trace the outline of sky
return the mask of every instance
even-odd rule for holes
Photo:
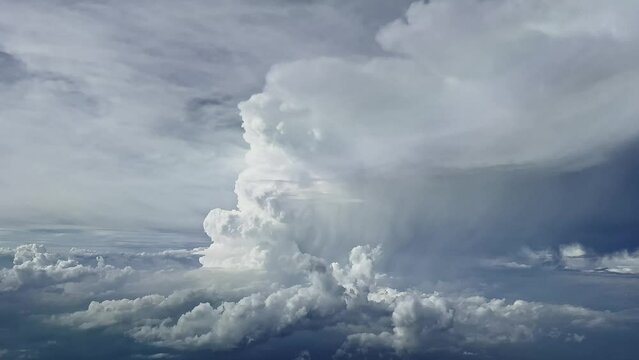
[[[0,359],[549,359],[636,359],[639,346],[639,107],[639,3],[632,0],[436,0],[428,1],[348,0],[217,0],[211,1],[7,0],[0,2],[0,324]]]

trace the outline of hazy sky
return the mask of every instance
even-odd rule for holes
[[[529,359],[636,359],[639,336],[639,102],[639,4],[635,1],[556,0],[318,1],[269,0],[161,1],[6,1],[0,1],[0,359]]]
[[[373,38],[378,27],[400,15],[409,2],[363,1],[190,1],[3,1],[0,22],[1,154],[0,218],[4,227],[28,227],[75,226],[116,229],[160,229],[187,231],[198,227],[209,208],[216,205],[228,207],[234,204],[233,185],[247,147],[242,140],[237,103],[263,87],[265,73],[273,64],[283,61],[320,56],[355,56],[380,52]]]

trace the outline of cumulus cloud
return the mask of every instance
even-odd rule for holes
[[[422,294],[411,292],[397,292],[390,289],[380,289],[381,291],[370,295],[371,300],[388,306],[391,313],[391,325],[380,333],[361,333],[349,335],[347,341],[338,353],[343,354],[351,351],[356,353],[369,351],[371,349],[391,349],[398,353],[426,352],[430,349],[447,345],[453,348],[463,345],[491,345],[507,343],[528,342],[546,337],[557,338],[561,334],[557,329],[558,325],[565,331],[570,327],[583,328],[596,327],[606,323],[609,318],[608,314],[568,305],[551,305],[518,300],[510,303],[502,299],[488,299],[478,296],[462,298],[448,298],[436,293],[432,294]],[[568,332],[563,334],[566,339],[573,339],[575,334]]]
[[[210,290],[208,301],[201,302],[182,314],[175,312],[198,296],[192,292],[175,293],[169,296],[151,295],[135,299],[109,300],[101,302],[92,302],[86,310],[57,316],[50,320],[54,323],[84,329],[104,327],[119,328],[139,341],[179,349],[197,349],[206,348],[218,351],[233,349],[305,329],[333,328],[348,335],[344,344],[337,352],[338,356],[361,352],[371,349],[392,351],[399,354],[426,351],[431,348],[448,346],[452,349],[467,345],[492,345],[506,343],[528,342],[541,338],[573,337],[575,329],[600,329],[616,320],[611,314],[569,305],[551,305],[520,300],[509,302],[503,299],[488,299],[480,296],[458,297],[412,290],[402,291],[377,283],[385,276],[374,272],[372,265],[380,249],[359,247],[351,252],[349,265],[343,266],[335,263],[328,267],[317,266],[307,272],[308,280],[301,284],[277,289],[271,292],[266,289],[245,296],[236,301],[221,300],[230,295]],[[377,333],[361,333],[361,329],[377,329]]]
[[[569,244],[560,246],[559,250],[562,257],[565,258],[577,258],[582,257],[587,254],[582,245],[577,243],[572,243],[574,244]]]
[[[61,284],[83,281],[90,277],[91,281],[112,282],[117,281],[131,272],[131,268],[127,267],[119,269],[105,263],[103,258],[98,255],[95,259],[95,265],[83,265],[74,259],[47,252],[45,247],[41,245],[32,244],[19,246],[14,253],[12,267],[0,269],[0,291],[14,291],[24,287],[46,287]]]
[[[307,281],[303,284],[285,287],[269,292],[267,288],[240,298],[238,301],[218,301],[219,305],[212,305],[213,300],[199,303],[189,311],[173,319],[168,315],[176,315],[164,310],[172,309],[194,299],[194,292],[175,293],[167,297],[159,296],[148,296],[136,299],[113,300],[91,303],[87,310],[57,317],[54,322],[81,328],[91,328],[126,323],[130,325],[128,332],[138,340],[178,348],[210,348],[216,350],[226,350],[281,334],[291,330],[306,327],[316,327],[323,322],[334,323],[340,318],[336,316],[347,309],[347,298],[356,297],[357,293],[345,294],[345,289],[327,267],[315,263],[315,267],[306,271]],[[362,253],[363,249],[357,249],[353,251],[360,254],[351,258],[360,261],[338,270],[340,279],[362,279],[362,266],[366,268],[370,258]],[[355,287],[355,283],[344,280],[343,284]],[[218,298],[229,297],[229,294],[218,294]]]
[[[199,267],[198,256],[200,249],[187,249],[132,253],[74,249],[56,252],[47,250],[43,245],[30,244],[18,246],[14,249],[3,249],[0,254],[0,309],[29,307],[34,314],[46,314],[81,306],[92,300],[109,298],[116,294],[120,296],[143,296],[151,292],[155,294],[168,294],[188,288],[192,298],[197,298],[198,289],[208,287],[208,283],[201,286],[199,276],[192,276],[191,271]],[[229,281],[221,278],[218,283],[219,288],[225,288],[224,283]]]

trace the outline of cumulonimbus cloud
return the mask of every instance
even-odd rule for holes
[[[438,210],[437,194],[422,196],[423,184],[443,174],[496,167],[574,168],[591,165],[638,136],[639,107],[626,94],[638,91],[636,61],[639,57],[638,29],[632,20],[638,6],[626,1],[603,5],[588,0],[577,6],[566,2],[478,1],[461,2],[437,1],[412,4],[405,17],[384,27],[376,37],[389,56],[355,60],[336,58],[305,60],[275,66],[268,75],[265,89],[239,105],[249,150],[246,156],[247,166],[236,181],[237,210],[212,210],[205,222],[205,229],[215,243],[201,261],[207,266],[264,267],[272,248],[276,256],[300,246],[307,252],[327,256],[327,243],[343,257],[344,247],[416,236],[401,226],[419,221]],[[410,201],[420,195],[425,202]]]

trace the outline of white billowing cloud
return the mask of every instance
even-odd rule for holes
[[[380,275],[374,272],[374,262],[381,254],[381,250],[378,246],[374,248],[358,246],[351,250],[349,258],[350,266],[346,268],[342,268],[338,263],[331,263],[333,275],[337,281],[345,290],[349,294],[356,298],[369,292],[369,288],[377,279]]]
[[[200,267],[198,260],[200,249],[167,250],[155,252],[118,252],[102,250],[71,249],[57,252],[48,250],[42,245],[31,244],[18,246],[14,249],[0,249],[0,293],[4,293],[2,299],[21,298],[24,306],[54,313],[61,307],[68,311],[69,307],[78,306],[84,307],[88,301],[111,298],[115,294],[122,296],[140,297],[150,293],[155,294],[165,294],[178,293],[172,297],[177,297],[186,288],[191,297],[203,296],[199,289],[210,287],[209,278],[204,284],[200,278],[205,276],[206,271],[196,274],[191,271]],[[216,283],[217,288],[227,289],[224,284],[233,281],[221,276]],[[8,301],[4,306],[13,307],[13,301]],[[261,280],[255,277],[256,282]]]
[[[88,307],[87,312],[92,315],[89,317],[81,317],[76,314],[72,314],[67,316],[60,322],[66,325],[75,326],[81,329],[89,329],[101,326],[108,326],[126,321],[132,321],[140,317],[148,316],[149,308],[152,307],[152,311],[156,312],[160,311],[169,302],[169,298],[159,295],[149,295],[130,300],[126,299],[118,300],[109,300],[102,302],[91,302]]]
[[[370,348],[395,351],[399,353],[427,351],[430,347],[477,345],[490,345],[572,336],[574,329],[600,329],[615,320],[612,314],[568,305],[552,305],[518,300],[510,303],[502,299],[488,299],[479,296],[461,297],[444,296],[438,293],[424,293],[414,290],[402,291],[379,284],[380,279],[387,278],[375,272],[372,266],[379,253],[377,248],[357,247],[350,253],[350,265],[332,264],[330,268],[319,264],[306,272],[307,280],[299,284],[270,290],[275,284],[234,301],[219,300],[229,295],[210,290],[208,301],[202,301],[184,313],[176,312],[196,295],[192,292],[177,292],[168,296],[151,295],[135,299],[109,300],[101,302],[92,302],[86,310],[53,317],[53,323],[85,329],[100,327],[119,328],[139,341],[179,349],[196,349],[229,350],[299,330],[330,328],[350,334],[337,355]],[[361,333],[362,329],[378,331],[374,333]]]
[[[101,256],[96,256],[96,265],[84,265],[72,258],[48,252],[44,246],[31,244],[19,246],[14,252],[13,267],[0,269],[0,291],[14,291],[24,287],[47,287],[53,285],[85,281],[88,277],[90,281],[113,282],[131,273],[132,269],[128,267],[118,268],[106,264]]]
[[[563,335],[565,339],[572,338],[573,334],[565,330],[574,327],[584,329],[599,327],[609,321],[609,314],[569,305],[551,305],[517,300],[511,303],[501,299],[488,299],[478,296],[456,298],[445,297],[437,293],[431,294],[424,294],[411,291],[399,292],[386,288],[382,288],[368,295],[370,300],[386,306],[392,311],[390,327],[378,333],[360,333],[349,335],[347,341],[338,353],[359,352],[375,349],[391,349],[398,353],[410,353],[427,351],[430,346],[491,345],[507,343],[528,342],[548,337],[557,338]],[[565,332],[560,332],[556,327],[561,327]]]
[[[195,290],[189,290],[177,291],[167,296],[156,294],[147,295],[139,298],[130,299],[106,300],[101,302],[93,301],[88,306],[87,310],[53,318],[52,321],[69,326],[73,326],[82,329],[88,329],[118,325],[123,325],[134,326],[149,322],[157,324],[160,320],[153,320],[159,318],[166,317],[181,310],[185,303],[191,300],[204,296],[208,298],[215,297],[209,289]]]
[[[367,249],[358,248],[353,250],[351,265],[343,268],[333,264],[337,277],[322,264],[316,263],[314,267],[304,272],[307,277],[305,284],[295,285],[271,291],[267,288],[247,295],[236,301],[218,301],[219,305],[212,305],[214,293],[209,293],[209,301],[203,301],[176,319],[171,318],[175,311],[194,297],[193,292],[180,292],[167,296],[151,295],[135,299],[111,300],[91,303],[87,310],[55,317],[54,322],[83,329],[119,325],[129,325],[128,332],[138,340],[155,344],[177,348],[210,348],[216,350],[229,350],[256,340],[262,340],[296,328],[317,326],[323,322],[334,323],[341,318],[336,316],[348,308],[350,300],[363,294],[347,293],[340,283],[349,288],[362,287],[361,280],[372,278],[371,255]],[[218,297],[231,295],[217,293]]]
[[[296,286],[279,290],[268,295],[256,293],[235,302],[225,302],[215,308],[209,303],[201,303],[188,312],[180,316],[173,325],[146,326],[136,330],[133,335],[136,339],[155,344],[184,348],[211,348],[217,350],[231,349],[257,340],[261,340],[284,333],[297,326],[305,326],[315,325],[313,319],[322,319],[334,316],[346,306],[339,294],[339,290],[335,282],[320,275],[312,276],[310,286]]]

